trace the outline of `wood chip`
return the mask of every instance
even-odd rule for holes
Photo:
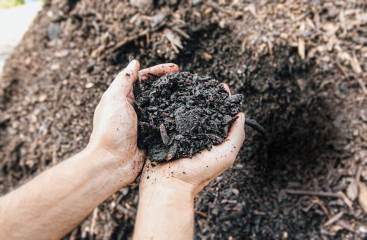
[[[355,232],[354,228],[352,227],[354,226],[349,225],[351,224],[343,220],[340,220],[336,223],[341,226],[345,229],[352,232]]]
[[[362,70],[359,63],[358,59],[357,59],[355,51],[352,52],[351,64],[352,68],[355,73],[359,74],[363,71]]]
[[[173,44],[178,47],[182,49],[183,49],[183,48],[180,38],[171,31],[171,30],[167,28],[164,30],[164,34],[167,39],[168,40]]]
[[[160,126],[160,132],[163,144],[167,147],[168,147],[168,143],[170,139],[168,135],[164,124],[162,123]]]
[[[44,102],[47,98],[47,94],[43,93],[44,94],[41,94],[38,100],[40,102]]]
[[[348,198],[352,200],[353,202],[358,196],[358,187],[356,182],[354,181],[350,182],[350,183],[347,188],[347,194]]]
[[[352,208],[353,203],[352,202],[352,201],[341,191],[336,192],[341,195],[344,202],[349,208]]]
[[[233,188],[232,191],[237,197],[239,194],[239,190],[235,188]]]
[[[203,53],[203,57],[206,61],[210,61],[208,60],[212,59],[212,55],[209,54],[205,52]]]
[[[325,226],[329,226],[336,222],[337,221],[343,216],[344,212],[342,211],[337,214],[331,217],[324,225]]]

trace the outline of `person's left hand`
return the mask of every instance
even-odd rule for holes
[[[99,155],[100,160],[99,165],[111,172],[117,174],[120,187],[126,186],[134,181],[141,171],[145,158],[145,151],[137,147],[138,118],[132,105],[134,100],[133,85],[139,75],[139,80],[152,80],[155,78],[146,73],[154,73],[160,75],[164,75],[167,73],[177,72],[179,70],[177,65],[171,63],[158,65],[150,68],[139,71],[140,65],[138,61],[133,60],[115,79],[104,94],[95,111],[93,125],[93,131],[87,149],[89,149],[94,153]]]

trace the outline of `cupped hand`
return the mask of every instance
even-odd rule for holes
[[[191,158],[183,158],[172,161],[157,164],[155,163],[152,164],[148,158],[143,169],[140,182],[140,194],[144,196],[145,192],[148,195],[153,192],[152,189],[160,188],[155,192],[162,191],[166,192],[171,190],[177,193],[188,193],[193,197],[195,196],[208,184],[226,170],[233,164],[245,138],[244,123],[245,125],[245,116],[242,112],[236,115],[239,117],[232,125],[227,139],[219,145],[212,147],[211,151],[205,150]],[[224,85],[228,92],[229,92],[229,87]]]
[[[92,149],[95,153],[100,155],[100,161],[102,166],[109,171],[117,172],[120,177],[121,186],[126,186],[134,181],[141,171],[145,157],[145,151],[137,148],[137,135],[138,119],[132,104],[134,99],[133,90],[133,85],[139,75],[140,81],[149,80],[153,80],[153,77],[147,74],[148,72],[162,75],[178,71],[178,66],[172,63],[159,65],[139,71],[140,65],[138,61],[133,60],[124,70],[120,72],[104,94],[94,113],[93,126],[93,131],[87,148]]]

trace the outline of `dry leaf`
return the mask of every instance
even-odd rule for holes
[[[347,194],[348,198],[352,200],[353,202],[358,196],[358,187],[355,181],[353,181],[348,185],[347,190]]]
[[[359,184],[359,194],[358,199],[361,206],[365,213],[367,213],[367,188],[366,184],[365,184],[361,182]]]

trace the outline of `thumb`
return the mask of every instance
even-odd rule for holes
[[[116,89],[126,97],[127,97],[130,92],[132,88],[134,83],[137,79],[140,67],[140,63],[136,60],[132,60],[124,70],[120,72],[110,86],[109,89],[111,88]]]

